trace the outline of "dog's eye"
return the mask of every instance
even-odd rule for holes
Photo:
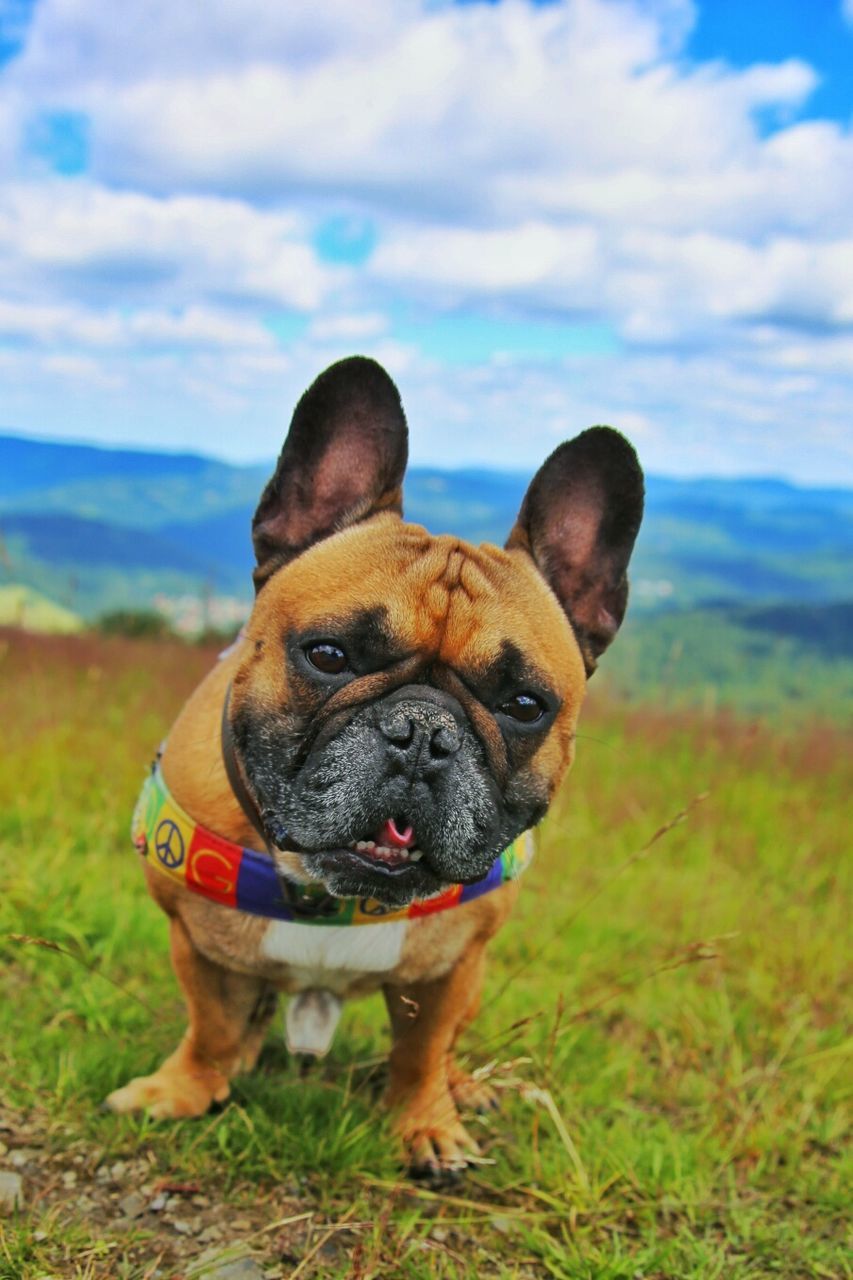
[[[498,707],[499,712],[521,723],[530,724],[539,720],[544,714],[546,709],[541,699],[531,693],[519,693]]]
[[[310,644],[305,651],[308,661],[323,674],[336,675],[341,673],[347,669],[348,661],[345,651],[335,644],[324,642]]]

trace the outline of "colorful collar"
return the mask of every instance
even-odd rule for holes
[[[403,908],[391,908],[371,898],[335,898],[320,886],[302,886],[281,877],[271,856],[229,841],[200,826],[179,807],[166,787],[159,764],[155,764],[144,784],[132,820],[132,837],[135,847],[151,866],[198,894],[216,902],[265,918],[321,925],[364,925],[433,914],[472,900],[519,876],[531,862],[535,848],[531,832],[525,832],[496,859],[484,879],[472,885],[455,885],[436,897],[415,901]]]

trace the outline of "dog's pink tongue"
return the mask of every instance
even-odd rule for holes
[[[401,830],[393,818],[388,818],[380,829],[376,838],[376,844],[388,847],[405,849],[413,847],[415,840],[414,831],[412,825],[407,825]]]

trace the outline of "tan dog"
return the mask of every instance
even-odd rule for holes
[[[407,454],[406,423],[395,386],[380,366],[359,356],[330,367],[303,396],[254,520],[257,600],[244,637],[192,695],[170,733],[157,786],[136,815],[150,892],[170,918],[173,965],[187,1001],[190,1027],[180,1045],[153,1075],[135,1079],[107,1099],[116,1112],[144,1108],[159,1116],[194,1116],[228,1096],[230,1077],[255,1065],[278,992],[295,994],[288,1020],[289,1042],[296,1051],[325,1052],[341,999],[383,990],[393,1031],[387,1098],[413,1170],[437,1174],[461,1168],[476,1147],[459,1120],[457,1105],[490,1106],[491,1093],[453,1064],[453,1043],[478,1008],[487,942],[504,923],[515,900],[525,832],[540,820],[573,756],[574,731],[588,676],[623,619],[627,598],[626,569],[642,514],[643,477],[631,446],[610,428],[594,428],[556,450],[532,481],[505,550],[430,534],[401,520],[401,487]]]

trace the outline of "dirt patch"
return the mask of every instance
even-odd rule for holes
[[[347,1249],[356,1243],[356,1227],[328,1220],[295,1188],[272,1191],[247,1186],[231,1191],[226,1200],[214,1182],[177,1182],[157,1175],[155,1153],[144,1150],[127,1158],[117,1158],[36,1116],[0,1104],[0,1170],[21,1176],[22,1204],[2,1221],[3,1235],[18,1234],[17,1248],[22,1257],[52,1269],[43,1273],[60,1279],[79,1274],[99,1280],[125,1275],[155,1280],[181,1280],[185,1277],[265,1277],[269,1280],[290,1274],[296,1262],[304,1262],[302,1274],[312,1275],[311,1253],[326,1264],[345,1261]],[[223,1270],[230,1259],[234,1271]]]
[[[497,1277],[509,1253],[518,1280],[539,1280],[550,1273],[532,1258],[517,1257],[517,1220],[497,1203],[480,1205],[487,1212],[477,1233],[445,1221],[443,1212],[467,1201],[425,1193],[403,1178],[396,1184],[361,1185],[356,1201],[319,1204],[308,1186],[266,1186],[248,1182],[225,1191],[215,1180],[177,1181],[161,1174],[153,1145],[120,1157],[80,1138],[77,1130],[32,1111],[26,1113],[0,1102],[0,1170],[21,1176],[22,1202],[0,1219],[0,1265],[6,1256],[15,1260],[17,1269],[0,1272],[4,1276],[59,1280],[272,1280],[350,1277],[354,1280],[384,1280],[397,1274],[402,1253],[422,1255],[425,1275]],[[419,1222],[414,1232],[398,1232],[398,1213],[416,1203]],[[464,1183],[456,1191],[465,1196]]]

